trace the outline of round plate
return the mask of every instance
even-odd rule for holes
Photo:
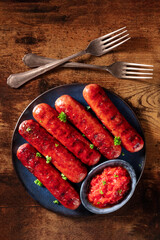
[[[22,164],[18,159],[16,155],[17,150],[19,146],[26,142],[18,132],[18,128],[21,122],[28,119],[33,119],[32,112],[33,109],[37,104],[45,102],[53,107],[57,98],[64,94],[68,94],[85,106],[88,105],[83,97],[82,92],[86,84],[73,84],[71,85],[66,85],[57,87],[49,90],[39,96],[31,102],[21,115],[17,123],[13,134],[12,145],[12,158],[14,167],[19,178],[22,183],[31,197],[44,207],[54,212],[69,216],[79,216],[90,215],[91,213],[84,208],[81,203],[79,208],[75,210],[71,210],[66,208],[62,205],[57,205],[53,203],[55,199],[53,195],[44,187],[40,187],[35,184],[34,181],[36,179]],[[136,116],[129,106],[118,96],[108,90],[104,89],[109,97],[115,105],[124,116],[128,122],[132,125],[143,138],[144,140],[144,135],[142,129],[138,120]],[[130,163],[134,169],[136,173],[137,181],[138,182],[142,174],[144,168],[145,162],[145,145],[142,150],[136,153],[131,153],[126,150],[122,147],[122,155],[118,157]],[[79,193],[81,183],[77,184],[72,184]],[[98,164],[106,160],[103,156]],[[88,167],[89,171],[93,168],[92,167]]]

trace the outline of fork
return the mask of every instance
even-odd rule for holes
[[[86,68],[103,70],[107,71],[113,75],[114,77],[122,79],[152,79],[152,77],[153,73],[147,71],[153,71],[153,65],[140,64],[134,63],[120,62],[116,62],[108,66],[100,66],[82,63],[74,62],[69,62],[64,64],[63,63],[62,67],[67,67],[82,68]],[[29,67],[35,67],[39,66],[52,62],[56,61],[55,59],[47,58],[39,56],[38,56],[35,54],[26,54],[23,59],[23,62]]]
[[[13,88],[17,88],[19,87],[30,80],[54,68],[67,62],[72,59],[85,54],[90,54],[96,56],[101,56],[112,50],[130,39],[129,34],[124,34],[128,31],[124,27],[117,30],[91,41],[86,49],[79,52],[68,57],[64,58],[60,60],[56,60],[53,62],[46,64],[35,69],[30,70],[22,73],[12,74],[8,77],[7,82],[8,85]],[[113,34],[117,33],[116,34],[116,35]]]

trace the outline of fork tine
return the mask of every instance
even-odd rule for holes
[[[144,64],[130,63],[125,62],[124,64],[126,64],[128,66],[134,66],[132,67],[136,66],[149,67],[154,67],[154,65],[148,65]]]
[[[153,75],[153,73],[149,73],[139,72],[131,72],[125,71],[122,73],[129,75],[127,74],[131,75],[130,74],[143,75]]]
[[[153,71],[153,69],[145,68],[141,68],[127,67],[126,66],[122,68],[125,70],[133,70],[146,71]]]
[[[152,79],[154,77],[149,77],[145,76],[147,77],[135,76],[130,76],[122,75],[121,79],[122,78],[127,79]]]
[[[126,36],[122,36],[122,37],[115,40],[107,44],[102,47],[103,49],[108,47],[112,45],[117,42],[118,42],[123,39],[127,37],[128,36],[130,35],[128,34],[124,35]]]
[[[121,28],[110,33],[103,36],[99,38],[98,39],[102,40],[106,38],[107,37],[111,36],[111,35],[120,31],[126,28],[126,26],[122,28]]]
[[[126,39],[117,44],[116,44],[113,46],[107,49],[105,49],[103,50],[103,54],[104,54],[115,48],[119,46],[130,39],[132,37],[130,37]]]
[[[110,41],[125,33],[126,32],[128,31],[126,30],[112,37],[105,39],[107,40],[104,39],[102,43],[105,44]]]

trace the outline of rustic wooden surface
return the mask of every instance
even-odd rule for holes
[[[1,53],[0,64],[0,138],[0,187],[1,191],[0,198],[0,240],[26,240],[30,239],[39,240],[51,240],[55,239],[70,240],[110,239],[115,240],[160,240],[160,235],[160,119],[160,75],[159,71],[160,55],[160,21],[160,2],[156,0],[114,0],[94,0],[82,1],[70,0],[41,1],[35,0],[31,1],[23,0],[0,0],[0,49]],[[20,115],[30,102],[41,93],[53,87],[70,83],[92,83],[98,83],[120,95],[135,111],[141,123],[145,133],[147,149],[147,159],[144,173],[133,197],[126,206],[113,214],[102,216],[95,216],[76,219],[57,215],[44,209],[29,196],[19,181],[13,168],[10,149],[13,130]],[[116,61],[125,61],[150,64],[154,64],[154,79],[141,81],[119,80],[104,72],[87,70],[59,69],[48,73],[33,80],[19,89],[12,89],[5,83],[9,74],[27,70],[21,60],[24,54],[31,52],[50,57],[62,58],[85,48],[89,41],[104,34],[124,26],[128,28],[132,39],[128,42],[110,53],[102,57],[84,57],[80,59],[88,63],[106,65]]]

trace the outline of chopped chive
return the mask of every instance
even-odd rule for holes
[[[122,151],[122,156],[126,156],[125,155]]]
[[[26,130],[28,132],[32,131],[30,130],[32,129],[28,127]]]
[[[67,180],[67,177],[62,173],[61,172],[61,176],[63,180]]]
[[[60,144],[56,144],[55,142],[55,147],[58,147],[59,145]]]
[[[98,191],[101,193],[99,194],[104,194],[102,190]]]
[[[88,111],[91,107],[90,106],[86,106],[86,108]]]
[[[119,177],[119,176],[115,174],[114,177]]]
[[[86,137],[84,136],[86,135],[82,134],[83,137]]]
[[[106,181],[102,181],[103,185],[106,185]]]
[[[122,193],[122,189],[118,190],[118,193],[121,194]]]
[[[90,144],[90,148],[93,149],[94,147],[94,145],[92,144]]]
[[[120,137],[116,137],[115,135],[114,140],[114,145],[120,145],[121,143]]]
[[[46,158],[46,162],[47,164],[51,162],[50,161],[53,159],[51,157],[47,155]]]
[[[67,121],[67,117],[65,113],[63,112],[61,112],[58,116],[58,117],[60,121],[65,122]]]
[[[36,154],[36,157],[42,157],[42,156],[38,151]]]
[[[100,204],[100,202],[97,202],[97,204]]]
[[[35,184],[41,187],[44,185],[37,179],[34,181]]]
[[[59,204],[59,201],[58,200],[54,200],[53,203],[55,204]]]

